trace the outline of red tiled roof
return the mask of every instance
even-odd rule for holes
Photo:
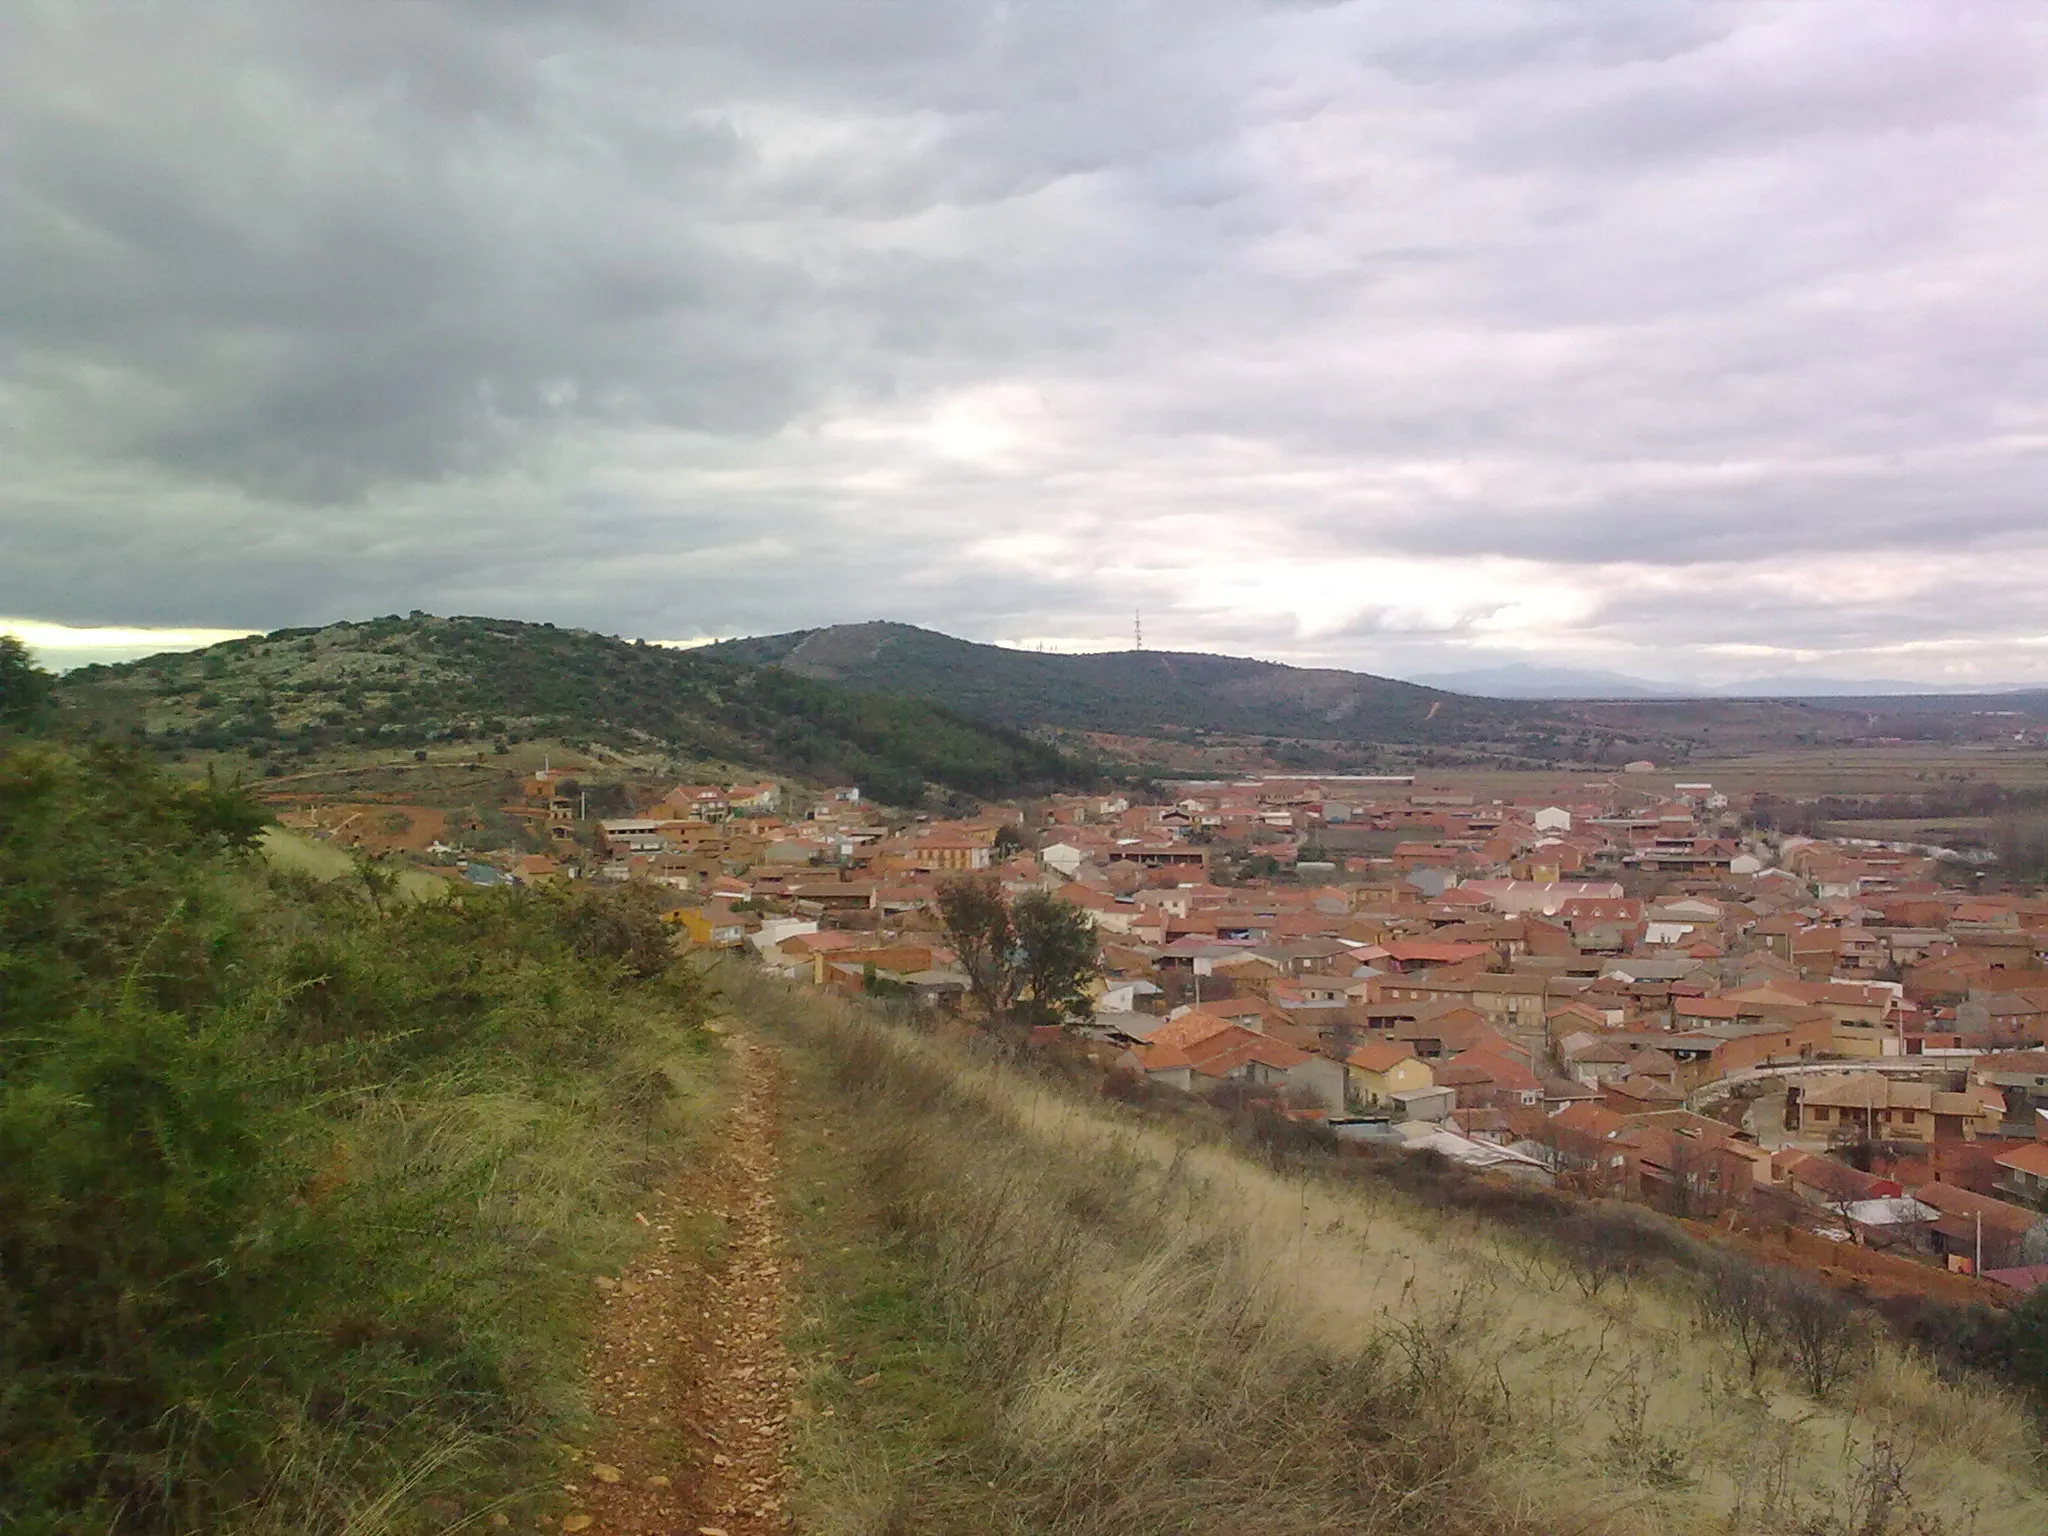
[[[1446,1064],[1446,1068],[1473,1067],[1484,1073],[1485,1078],[1504,1090],[1522,1092],[1539,1091],[1540,1081],[1523,1066],[1503,1056],[1479,1047],[1462,1052]],[[1446,1081],[1444,1071],[1438,1071],[1438,1081]]]
[[[1199,1010],[1190,1010],[1171,1019],[1154,1032],[1149,1042],[1154,1045],[1170,1045],[1186,1049],[1198,1041],[1220,1032],[1238,1027],[1228,1019]]]
[[[2048,1177],[2048,1143],[2035,1142],[2023,1144],[2012,1150],[1997,1155],[1994,1160],[1998,1166],[2039,1177]]]
[[[1399,1045],[1391,1043],[1373,1042],[1358,1047],[1352,1051],[1346,1059],[1349,1064],[1367,1072],[1385,1073],[1404,1061],[1414,1059],[1413,1053]]]
[[[1626,1127],[1628,1123],[1625,1118],[1595,1102],[1580,1102],[1569,1105],[1551,1118],[1553,1123],[1565,1129],[1605,1139]]]

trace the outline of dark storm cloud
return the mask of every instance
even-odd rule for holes
[[[1515,3],[891,0],[851,7],[784,0],[428,0],[371,8],[289,1],[113,7],[22,0],[0,57],[0,455],[0,613],[88,623],[277,624],[418,607],[522,614],[658,636],[754,631],[886,614],[994,639],[1115,642],[1141,605],[1156,641],[1389,667],[1513,649],[1674,672],[1697,646],[1886,660],[1922,636],[1933,668],[1988,665],[2048,628],[2041,600],[2009,574],[2044,555],[2048,297],[2038,237],[2048,21],[2008,5]]]
[[[790,261],[714,252],[687,221],[606,199],[616,160],[604,147],[547,142],[512,109],[525,99],[507,67],[434,68],[448,50],[425,49],[396,74],[362,74],[363,59],[324,54],[338,80],[322,82],[289,57],[249,60],[236,89],[221,90],[237,38],[129,38],[129,49],[161,45],[190,70],[138,71],[141,96],[120,89],[128,72],[33,102],[38,72],[17,55],[30,105],[16,113],[0,255],[11,273],[19,378],[50,429],[95,452],[138,456],[178,471],[305,503],[346,500],[379,483],[423,479],[492,462],[518,447],[519,436],[576,412],[655,415],[679,425],[741,432],[774,426],[803,392],[801,351],[760,323],[798,301],[807,285]],[[698,163],[709,167],[731,152],[707,134]]]

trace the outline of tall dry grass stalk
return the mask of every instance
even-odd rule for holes
[[[824,1364],[812,1390],[832,1415],[812,1418],[802,1439],[804,1528],[821,1536],[874,1536],[897,1531],[1049,1531],[1126,1536],[1193,1532],[1802,1533],[1806,1536],[2038,1536],[2048,1525],[2031,1427],[2014,1403],[1989,1388],[1957,1387],[1881,1342],[1824,1403],[1800,1392],[1795,1370],[1774,1357],[1752,1374],[1728,1332],[1705,1314],[1694,1281],[1662,1260],[1592,1268],[1578,1248],[1418,1202],[1397,1189],[1345,1182],[1251,1158],[1197,1121],[1165,1123],[1077,1096],[1022,1069],[878,1020],[872,1010],[735,972],[720,981],[735,1009],[791,1042],[815,1128],[798,1162],[820,1186],[831,1251],[813,1277],[811,1346],[829,1358],[854,1341],[855,1365]],[[888,1320],[887,1348],[863,1355],[880,1317]],[[865,1390],[846,1384],[852,1370],[877,1376]]]

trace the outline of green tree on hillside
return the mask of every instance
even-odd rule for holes
[[[946,935],[969,979],[970,993],[990,1021],[1059,1024],[1087,1016],[1088,987],[1095,975],[1097,951],[1092,920],[1076,906],[1042,891],[1030,891],[1010,904],[995,878],[985,876],[949,880],[940,887],[939,902]]]
[[[1031,891],[1018,898],[1010,911],[1017,942],[1021,1009],[1033,1024],[1066,1024],[1091,1016],[1089,985],[1097,974],[1098,947],[1093,919],[1079,907],[1043,891]]]
[[[988,1019],[1006,1018],[1016,996],[1016,939],[1008,903],[994,878],[956,878],[942,883],[937,896],[945,935],[968,979],[970,995]]]
[[[25,729],[38,725],[47,714],[54,686],[54,678],[36,664],[28,648],[17,636],[0,634],[0,728]]]

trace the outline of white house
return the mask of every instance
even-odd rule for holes
[[[1129,1014],[1135,1012],[1139,998],[1158,995],[1161,989],[1150,981],[1139,979],[1120,983],[1107,988],[1094,999],[1094,1010],[1097,1015],[1112,1014]]]
[[[762,921],[759,930],[750,937],[756,950],[763,950],[778,945],[788,938],[820,931],[818,921],[794,918],[767,918]]]
[[[1075,875],[1086,858],[1084,850],[1069,843],[1057,842],[1046,846],[1038,852],[1041,865],[1070,879]]]

